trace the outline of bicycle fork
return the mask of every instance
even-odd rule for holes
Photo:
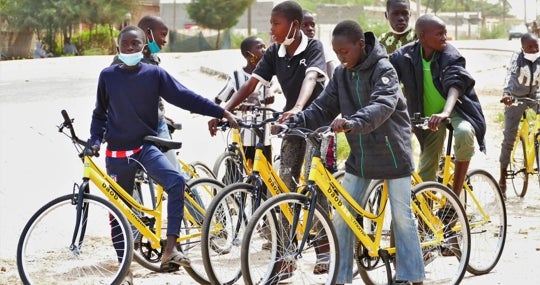
[[[85,235],[88,217],[88,204],[86,203],[83,204],[84,198],[84,194],[89,192],[88,182],[88,178],[84,178],[83,182],[80,186],[74,183],[73,188],[73,197],[71,203],[72,205],[76,206],[76,217],[74,231],[72,237],[71,243],[69,247],[70,251],[76,256],[80,256],[83,240]]]

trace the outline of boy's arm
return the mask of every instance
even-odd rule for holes
[[[252,76],[240,87],[240,89],[236,92],[235,92],[227,103],[225,107],[225,109],[230,111],[232,110],[246,99],[249,95],[253,93],[259,81],[256,77]]]
[[[460,94],[458,89],[454,87],[450,87],[449,92],[448,90],[446,101],[443,109],[441,113],[434,114],[429,118],[428,123],[428,128],[434,131],[438,130],[440,124],[444,121],[449,117],[450,117],[451,113],[454,108],[456,103],[459,99]]]
[[[104,133],[106,128],[107,120],[108,97],[105,91],[104,84],[100,77],[97,90],[96,102],[95,107],[93,111],[90,129],[90,138],[88,142],[89,146],[99,146],[103,140]]]
[[[303,110],[305,105],[309,100],[313,93],[314,88],[317,83],[317,79],[319,74],[316,70],[312,70],[307,72],[302,84],[298,99],[294,107],[290,110],[284,113],[282,117],[280,118],[280,122],[283,122],[297,114],[299,112]]]

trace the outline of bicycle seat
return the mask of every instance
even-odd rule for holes
[[[145,142],[149,142],[153,144],[157,147],[163,152],[165,152],[172,149],[177,149],[181,148],[183,142],[179,142],[168,139],[161,138],[156,136],[145,136],[144,139]]]

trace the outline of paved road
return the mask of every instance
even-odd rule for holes
[[[16,269],[12,262],[18,237],[23,225],[37,208],[53,198],[70,191],[73,182],[79,182],[81,165],[69,141],[58,133],[55,127],[61,120],[60,109],[66,109],[75,120],[77,130],[82,138],[87,138],[91,111],[94,103],[95,90],[99,71],[110,62],[111,56],[93,56],[32,60],[0,61],[0,176],[0,268],[5,268],[5,272],[0,269],[0,284],[7,284],[7,276],[16,276]],[[535,267],[540,259],[540,241],[538,227],[540,223],[540,190],[533,187],[525,200],[521,201],[509,195],[509,239],[501,261],[491,274],[475,277],[467,275],[462,284],[520,284],[537,283],[540,273]],[[162,54],[163,66],[188,87],[210,98],[214,96],[224,84],[223,80],[199,72],[201,66],[209,67],[226,73],[243,62],[238,50],[186,54]],[[477,87],[485,89],[500,90],[510,50],[519,49],[518,41],[499,40],[495,41],[477,41],[455,42],[456,46],[460,47],[468,60],[468,67],[477,80]],[[167,106],[168,115],[183,123],[184,128],[176,137],[184,142],[181,155],[188,161],[199,160],[211,165],[224,146],[225,139],[221,137],[211,138],[206,131],[206,118],[193,115],[181,110]],[[165,277],[145,272],[143,277],[137,278],[137,284],[193,284],[192,280],[185,274],[181,273]],[[496,171],[499,138],[495,135],[488,140],[489,148],[488,156],[479,155],[475,162],[476,166]],[[492,108],[500,107],[492,103],[498,98],[481,95],[481,100]],[[494,47],[501,51],[473,51],[468,48],[490,49]],[[497,121],[497,110],[487,120]],[[499,130],[489,130],[497,134]]]

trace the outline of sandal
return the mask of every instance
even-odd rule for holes
[[[121,285],[133,285],[133,273],[130,271],[128,271],[125,276],[123,280],[120,284]]]
[[[313,274],[317,275],[324,274],[328,273],[329,269],[329,264],[325,262],[317,262],[315,265],[313,270]]]
[[[178,251],[177,251],[173,253],[167,259],[167,260],[162,261],[160,268],[160,271],[165,272],[171,272],[178,271],[180,267],[181,266],[186,267],[190,267],[190,260],[180,252]]]

